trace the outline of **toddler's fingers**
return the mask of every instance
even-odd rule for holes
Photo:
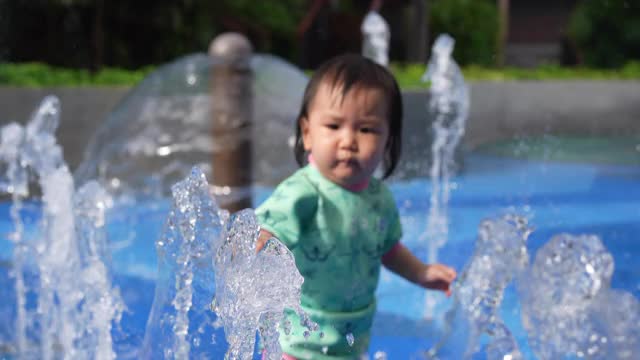
[[[452,281],[456,278],[457,274],[455,270],[452,268],[445,266],[444,265],[442,269],[444,277],[449,281],[451,282]]]
[[[449,275],[454,278],[456,277],[457,273],[455,269],[450,267],[446,267],[446,270]]]
[[[438,266],[438,273],[441,278],[450,282],[456,277],[456,272],[454,269],[444,265],[440,265],[442,266]]]

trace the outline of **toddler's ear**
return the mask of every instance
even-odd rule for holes
[[[310,126],[309,122],[308,117],[301,117],[299,121],[299,125],[301,129],[302,140],[303,142],[303,147],[305,151],[310,151],[311,149],[311,145]]]

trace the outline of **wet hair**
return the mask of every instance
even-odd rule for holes
[[[385,148],[383,160],[384,172],[383,178],[390,176],[395,169],[399,161],[401,153],[403,107],[400,89],[393,75],[384,67],[360,55],[354,54],[345,54],[333,58],[324,63],[315,71],[306,88],[304,94],[301,109],[296,122],[296,135],[294,149],[295,158],[299,166],[303,166],[307,161],[304,148],[300,123],[304,117],[308,119],[309,109],[321,84],[329,84],[333,90],[337,87],[341,88],[343,99],[354,87],[364,89],[378,89],[382,91],[388,106],[389,135]]]

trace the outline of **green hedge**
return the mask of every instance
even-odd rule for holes
[[[53,67],[37,63],[14,64],[10,63],[0,63],[0,86],[41,87],[70,86],[132,86],[138,83],[148,74],[153,71],[156,67],[148,67],[134,71],[110,68],[104,69],[95,74],[82,70]],[[511,68],[503,68],[499,69],[472,65],[463,67],[463,73],[467,81],[498,81],[521,80],[557,80],[561,79],[636,80],[640,80],[640,61],[627,63],[623,68],[615,69],[570,68],[549,65],[533,69]],[[425,70],[425,65],[415,64],[402,64],[394,63],[390,67],[401,87],[405,89],[424,88],[429,86],[420,80]]]
[[[0,63],[0,85],[28,87],[78,86],[130,86],[139,82],[149,73],[155,68],[149,67],[138,70],[126,70],[114,68],[105,68],[93,74],[86,70],[82,69],[74,69],[55,67],[39,63],[23,63],[19,64],[7,63]]]
[[[577,49],[579,61],[589,66],[604,67],[618,67],[631,59],[640,60],[640,2],[627,0],[593,0],[580,2],[572,14],[569,24],[568,33],[571,40]]]
[[[508,68],[494,69],[476,66],[469,66],[464,68],[463,71],[465,78],[472,81],[477,80],[493,81],[512,80],[604,80],[640,80],[640,61],[631,61],[621,68],[613,69],[602,69],[582,67],[564,67],[557,65],[542,65],[535,69],[515,68]]]
[[[475,65],[464,66],[462,69],[465,80],[470,81],[533,81],[556,80],[640,80],[640,61],[634,61],[626,64],[625,66],[618,69],[601,69],[578,67],[563,67],[556,65],[545,65],[534,69],[516,68],[494,68]],[[391,64],[391,70],[395,75],[401,87],[405,89],[426,88],[428,84],[422,83],[421,77],[425,70],[425,66],[416,64],[407,65],[397,64]]]
[[[244,33],[251,41],[256,51],[274,53],[293,60],[296,40],[293,34],[298,21],[303,17],[307,0],[256,1],[252,0],[25,0],[0,0],[0,61],[37,61],[63,67],[99,69],[104,66],[133,69],[150,64],[161,64],[183,55],[206,50],[216,35],[229,30]]]
[[[498,11],[494,0],[439,0],[432,3],[429,22],[430,26],[430,33],[435,35],[445,33],[451,35],[456,41],[453,55],[460,65],[474,64],[488,66],[495,65],[495,55],[499,49],[497,40],[499,28]]]

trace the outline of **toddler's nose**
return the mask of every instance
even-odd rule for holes
[[[341,148],[349,150],[353,150],[352,151],[357,149],[357,143],[355,133],[354,131],[347,129],[345,129],[342,135],[341,140]]]

